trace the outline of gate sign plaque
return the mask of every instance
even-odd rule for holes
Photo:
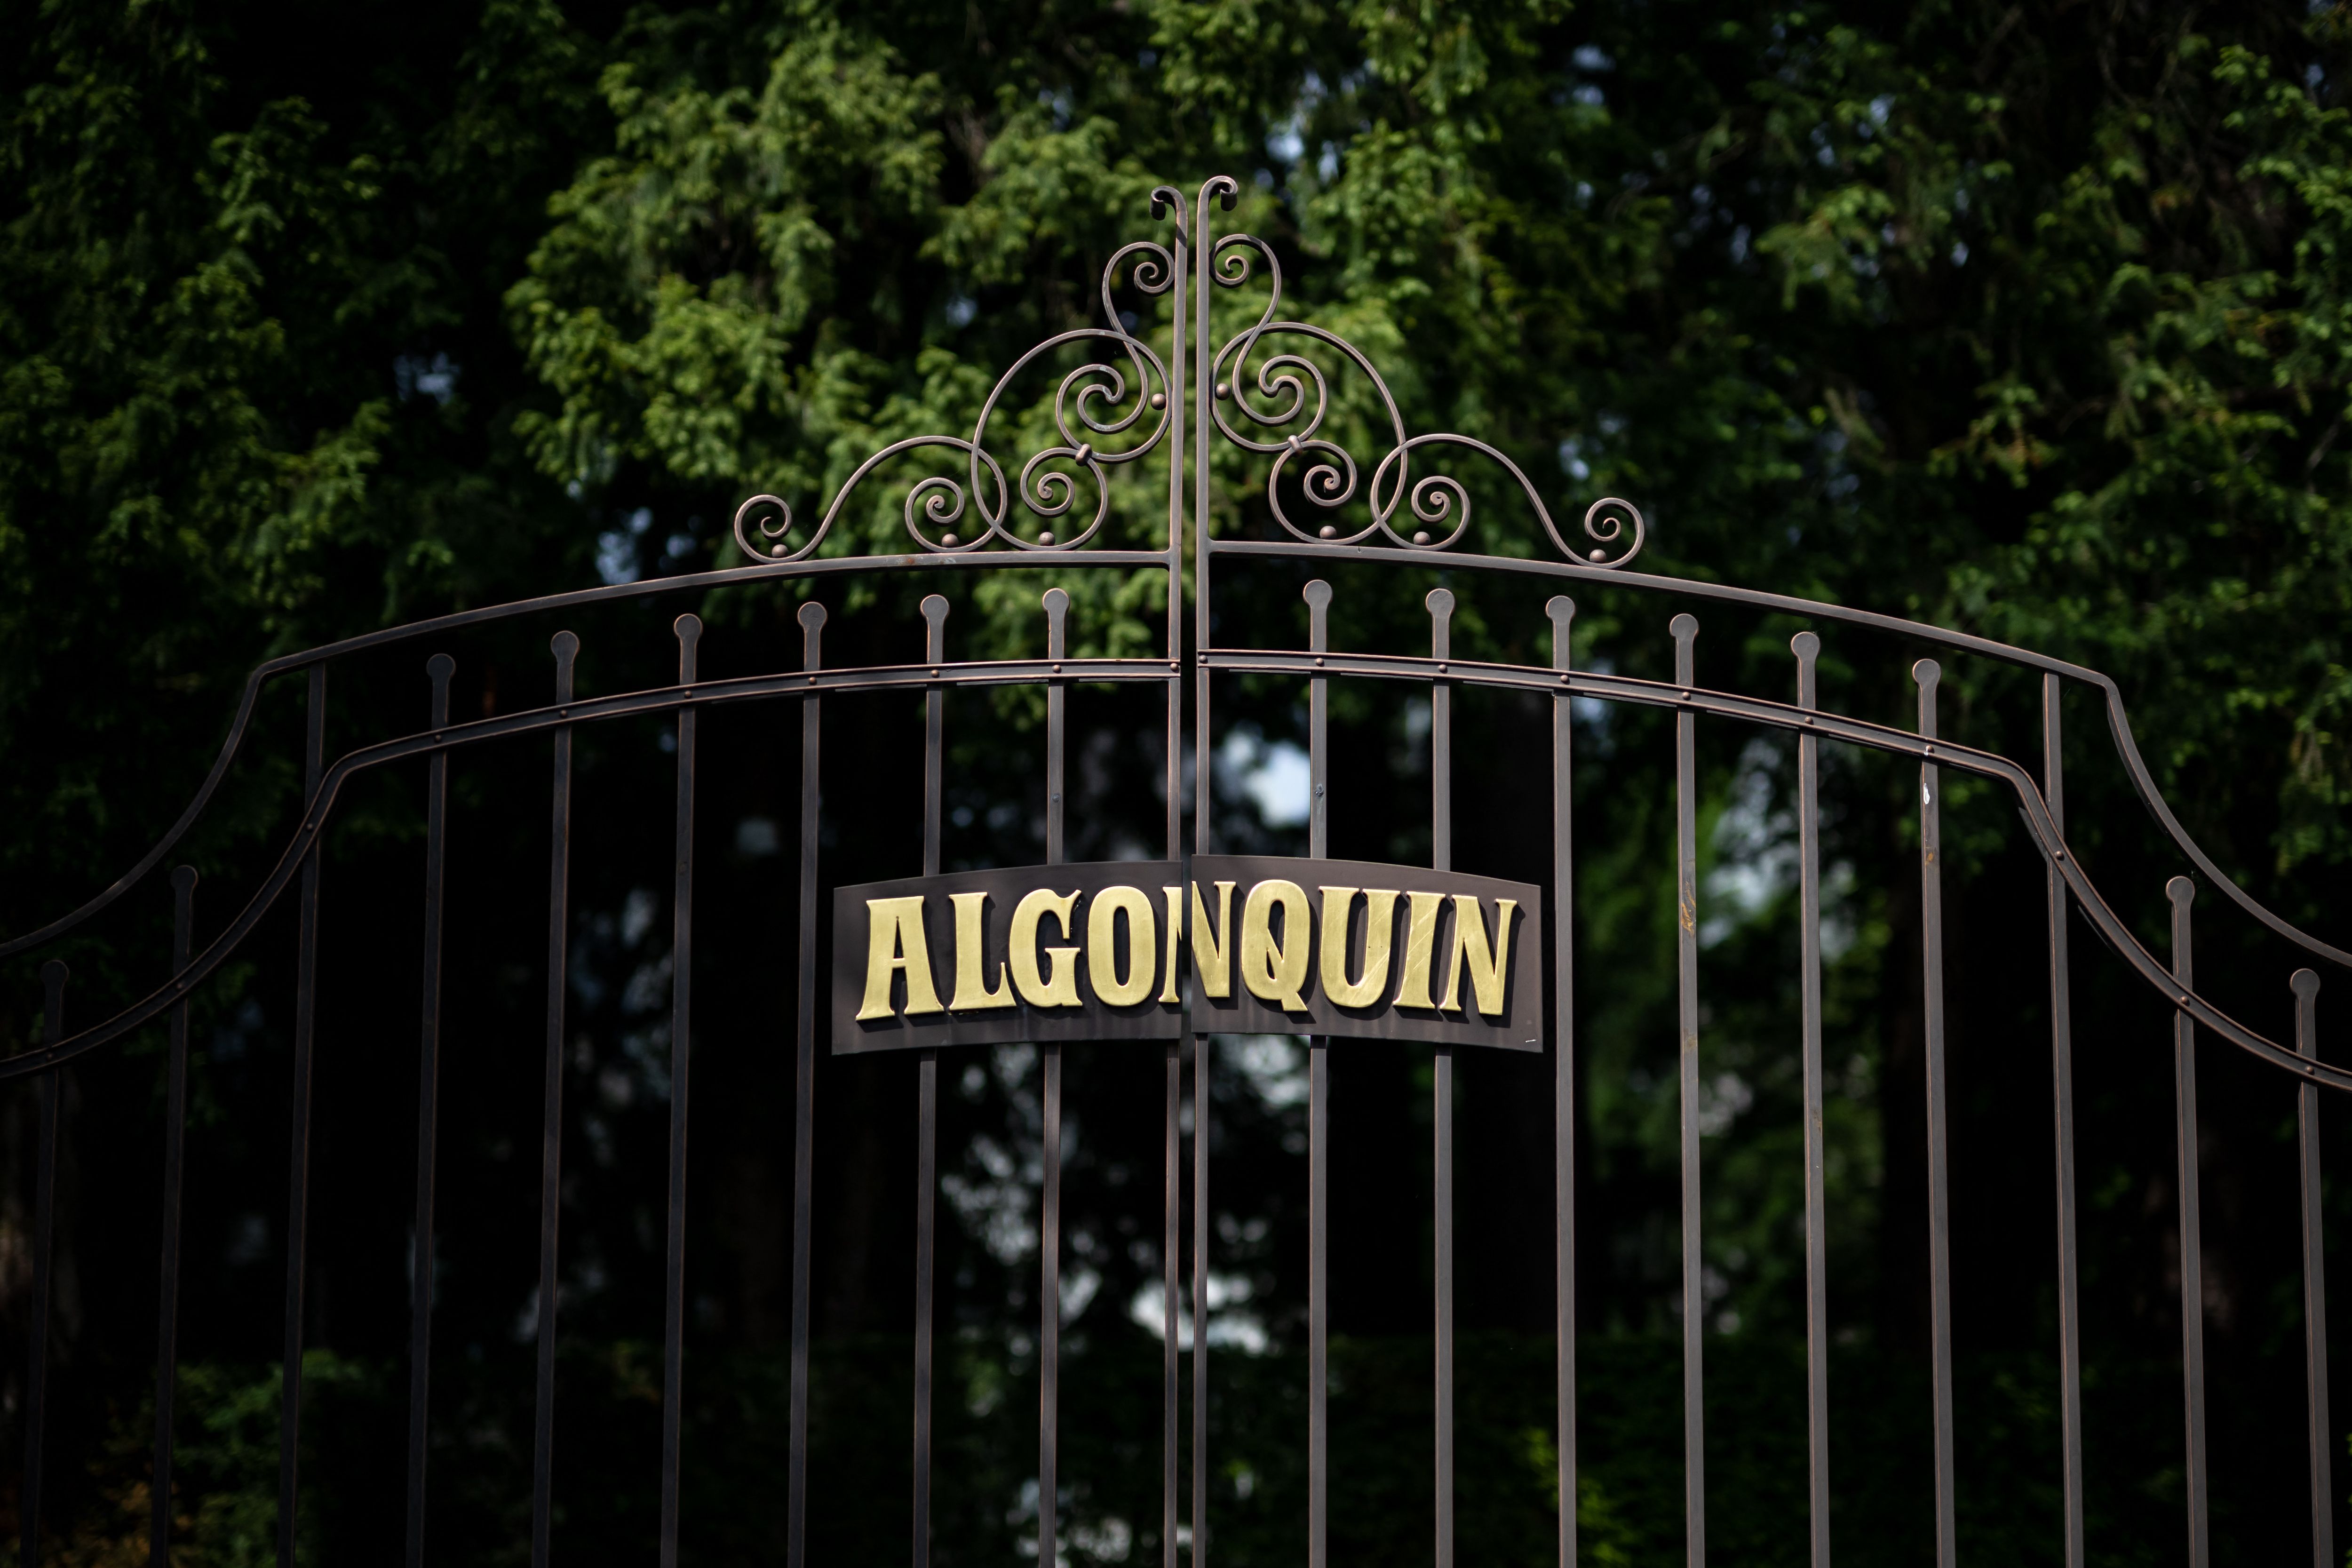
[[[1177,1038],[1189,1032],[1316,1035],[1540,1050],[1540,891],[1528,884],[1391,864],[1207,855],[1184,863],[1134,861],[1002,868],[845,887],[835,891],[833,1039],[836,1053],[990,1043]]]

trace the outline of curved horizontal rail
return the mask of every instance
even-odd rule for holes
[[[1412,656],[1307,654],[1282,651],[1212,650],[1202,657],[1212,668],[1305,675],[1349,675],[1426,681],[1441,679],[1465,684],[1575,695],[1733,717],[1768,727],[1825,737],[2008,783],[2018,795],[2021,812],[2045,859],[2055,865],[2096,931],[2144,980],[2198,1023],[2265,1061],[2311,1083],[2352,1091],[2352,1072],[2318,1063],[2250,1029],[2175,980],[2168,967],[2150,955],[2098,892],[2066,846],[2030,772],[2009,758],[1872,722],[1764,700],[1624,677]]]
[[[363,634],[266,661],[248,674],[233,723],[207,775],[177,822],[131,870],[74,910],[21,936],[0,942],[0,960],[38,945],[103,910],[152,869],[193,825],[225,778],[247,731],[261,687],[271,679],[324,662],[409,641],[526,616],[677,592],[697,592],[757,581],[898,567],[1042,567],[1049,563],[995,551],[833,558],[764,563],[577,590],[451,614]],[[1168,551],[1102,550],[1052,559],[1051,566],[1171,567]]]
[[[2103,682],[2107,679],[2091,668],[1983,637],[1877,613],[1760,590],[1567,561],[1549,561],[1485,555],[1450,555],[1436,559],[1423,552],[1383,547],[1278,542],[1212,540],[1210,553],[1307,559],[1350,558],[1371,563],[1439,568],[1459,567],[1581,581],[1607,586],[1626,586],[1832,620],[1939,645],[2089,682]]]
[[[2135,789],[2161,828],[2198,869],[2248,913],[2281,937],[2337,965],[2352,969],[2352,953],[2313,936],[2272,911],[2220,868],[2186,831],[2165,801],[2137,749],[2119,688],[2111,677],[2092,668],[1983,637],[1872,612],[1754,589],[1574,563],[1468,555],[1451,558],[1454,564],[1533,576],[1575,579],[1675,594],[1836,622],[1916,639],[2080,681],[2099,689],[2119,753]],[[1397,564],[1434,564],[1422,554],[1388,548],[1253,541],[1211,541],[1211,553],[1318,559],[1339,556]]]
[[[2179,983],[2133,936],[2067,850],[2031,773],[2009,758],[1874,723],[1767,700],[1623,676],[1425,657],[1212,649],[1198,656],[1209,670],[1377,678],[1551,692],[1699,712],[1843,742],[2006,783],[2018,796],[2021,812],[2043,857],[2057,867],[2095,930],[2150,985],[2198,1023],[2259,1058],[2313,1084],[2352,1092],[2352,1071],[2322,1064],[2273,1042]],[[281,896],[325,826],[345,781],[366,769],[448,750],[609,719],[728,702],[789,696],[1066,681],[1081,682],[1161,681],[1181,669],[1181,661],[1162,659],[1032,659],[894,666],[772,675],[652,689],[442,728],[356,750],[335,762],[323,777],[316,798],[271,875],[228,927],[171,982],[100,1025],[0,1063],[0,1081],[45,1070],[116,1039],[156,1019],[217,968]]]
[[[26,934],[0,943],[0,959],[33,948],[101,911],[152,871],[195,820],[223,781],[249,723],[259,689],[268,679],[319,663],[436,635],[541,613],[677,592],[697,592],[764,580],[898,568],[1037,568],[1047,564],[1032,555],[972,552],[843,557],[766,563],[580,590],[471,610],[372,632],[267,661],[249,675],[232,727],[210,772],[179,820],[131,870],[76,910]],[[2198,869],[2251,916],[2281,937],[2329,963],[2352,969],[2352,953],[2306,933],[2273,911],[2222,871],[2183,828],[2163,798],[2137,749],[2119,688],[2110,677],[2092,668],[1977,636],[1874,612],[1727,584],[1558,561],[1465,554],[1446,559],[1444,565],[1627,586],[1821,619],[1896,636],[2084,682],[2099,689],[2126,774],[2158,824]],[[1425,554],[1377,547],[1208,540],[1209,553],[1313,559],[1347,558],[1393,564],[1440,565]],[[1054,556],[1051,565],[1172,568],[1175,557],[1168,551],[1103,550]]]
[[[46,1047],[0,1061],[0,1081],[46,1069],[142,1027],[180,1000],[228,957],[290,884],[310,847],[323,830],[342,784],[356,773],[388,763],[581,723],[766,698],[899,689],[923,690],[940,686],[987,686],[1067,681],[1078,684],[1141,681],[1164,682],[1180,666],[1170,660],[1107,658],[972,662],[796,672],[649,689],[439,728],[354,750],[325,770],[316,797],[269,876],[230,924],[168,984],[103,1023]]]
[[[201,786],[172,826],[131,868],[77,909],[23,936],[0,943],[0,959],[37,946],[101,911],[152,871],[199,817],[226,773],[247,730],[263,682],[278,672],[267,664],[248,674],[228,735]]]

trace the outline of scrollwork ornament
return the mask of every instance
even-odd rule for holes
[[[1361,542],[1380,528],[1376,521],[1343,536],[1336,524],[1321,524],[1312,535],[1292,520],[1282,502],[1279,486],[1284,473],[1293,458],[1311,454],[1317,458],[1301,477],[1301,493],[1310,504],[1332,512],[1354,499],[1359,479],[1355,459],[1343,447],[1325,439],[1293,437],[1271,449],[1276,453],[1267,479],[1268,506],[1278,525],[1296,538],[1308,542],[1350,545]]]
[[[1189,216],[1183,194],[1165,184],[1151,191],[1152,216],[1173,223],[1171,243],[1139,239],[1117,249],[1098,275],[1104,325],[1072,328],[1034,345],[1002,373],[984,399],[969,437],[928,435],[898,441],[866,458],[838,489],[820,522],[803,537],[789,502],[773,494],[752,495],[736,511],[733,537],[748,561],[767,565],[802,561],[821,548],[852,492],[885,460],[918,447],[945,447],[963,454],[963,474],[933,473],[916,480],[904,494],[904,527],[918,551],[955,554],[1002,546],[1023,552],[1073,552],[1098,537],[1109,516],[1110,470],[1159,450],[1178,417],[1168,365],[1119,312],[1114,292],[1122,278],[1144,297],[1163,297],[1181,285],[1186,255],[1199,258],[1202,290],[1244,289],[1264,271],[1267,294],[1255,319],[1208,355],[1208,424],[1235,447],[1270,458],[1265,491],[1271,514],[1283,531],[1308,545],[1352,546],[1377,542],[1408,552],[1446,552],[1465,538],[1473,510],[1470,489],[1451,472],[1412,473],[1414,449],[1433,444],[1465,448],[1496,462],[1517,483],[1555,548],[1580,568],[1612,571],[1631,563],[1646,542],[1643,513],[1622,498],[1602,497],[1583,514],[1584,542],[1571,548],[1526,472],[1491,444],[1450,432],[1408,437],[1395,397],[1370,358],[1334,331],[1280,316],[1285,279],[1279,254],[1257,235],[1210,233],[1212,208],[1234,209],[1239,184],[1220,174],[1200,187]],[[1013,483],[987,445],[991,423],[1009,387],[1045,356],[1085,344],[1097,355],[1062,374],[1048,405],[1056,442],[1029,455]],[[1355,457],[1331,433],[1334,365],[1360,374],[1377,395],[1388,448],[1366,482]],[[1178,354],[1205,347],[1206,318],[1192,322]],[[1359,527],[1343,526],[1340,514],[1361,496],[1370,513]],[[1045,527],[1015,529],[1014,505]],[[1091,515],[1082,511],[1081,485],[1093,489]],[[1296,494],[1286,503],[1283,485],[1295,479]]]
[[[821,547],[858,486],[885,461],[919,447],[947,447],[965,455],[961,477],[934,472],[913,482],[902,504],[904,526],[914,547],[927,553],[961,553],[986,549],[995,541],[1022,551],[1068,551],[1082,547],[1099,532],[1109,512],[1108,468],[1141,459],[1166,441],[1175,414],[1167,366],[1118,314],[1113,292],[1120,273],[1144,296],[1164,296],[1177,284],[1178,258],[1167,246],[1143,239],[1115,251],[1099,276],[1106,325],[1066,331],[1032,347],[997,378],[967,439],[940,434],[898,440],[866,458],[837,489],[815,530],[797,541],[793,509],[782,498],[763,492],[741,502],[734,520],[734,540],[750,563],[772,565],[805,560]],[[1063,374],[1052,397],[1051,416],[1061,441],[1027,458],[1015,487],[986,444],[988,426],[1010,384],[1042,357],[1072,344],[1102,343],[1117,357],[1083,363]],[[1039,530],[1034,538],[1023,538],[1011,525],[1014,500],[1035,517],[1052,523],[1076,510],[1080,475],[1096,490],[1093,515],[1083,529]],[[1186,228],[1181,194],[1164,185],[1152,193],[1155,216],[1166,217],[1171,209],[1180,243]],[[1125,446],[1117,443],[1144,426],[1147,415],[1154,416],[1149,433]],[[1045,466],[1056,461],[1074,464],[1077,474]]]
[[[1152,350],[1128,330],[1112,300],[1112,284],[1120,267],[1139,258],[1130,279],[1146,294],[1162,293],[1174,285],[1174,256],[1154,242],[1135,242],[1116,252],[1102,274],[1101,294],[1109,326],[1064,331],[1029,350],[1001,375],[981,410],[971,442],[971,489],[990,536],[1023,551],[1069,551],[1080,548],[1097,535],[1108,514],[1109,492],[1107,467],[1137,461],[1165,441],[1173,415],[1166,367]],[[1017,496],[1030,513],[1049,522],[1070,512],[1076,500],[1076,478],[1042,464],[1067,459],[1085,472],[1096,489],[1096,511],[1086,527],[1075,533],[1048,528],[1025,540],[1010,526],[1011,496],[999,479],[994,506],[979,482],[988,425],[1006,389],[1017,374],[1042,355],[1066,344],[1105,340],[1125,353],[1134,371],[1132,407],[1118,412],[1130,398],[1129,380],[1116,363],[1097,361],[1080,364],[1062,375],[1053,401],[1053,418],[1063,443],[1034,454],[1024,465]],[[1139,424],[1148,410],[1159,415],[1150,436],[1127,447],[1105,448],[1095,438],[1122,436]]]
[[[1210,278],[1221,288],[1239,289],[1264,265],[1268,281],[1267,299],[1255,320],[1223,343],[1211,358],[1214,381],[1210,414],[1215,427],[1227,441],[1244,450],[1271,457],[1266,489],[1269,510],[1284,531],[1306,542],[1340,547],[1362,543],[1377,532],[1396,548],[1416,552],[1447,551],[1465,536],[1472,510],[1468,489],[1451,474],[1412,476],[1409,455],[1418,447],[1440,444],[1468,448],[1497,462],[1518,484],[1548,536],[1562,555],[1586,568],[1611,570],[1625,566],[1643,548],[1645,526],[1638,509],[1619,498],[1604,498],[1587,511],[1584,525],[1591,548],[1571,549],[1536,488],[1519,466],[1489,444],[1449,432],[1407,437],[1397,402],[1377,367],[1354,344],[1323,326],[1279,318],[1284,278],[1277,255],[1262,238],[1243,233],[1209,237],[1205,224],[1212,191],[1203,187],[1194,243],[1207,247]],[[1331,512],[1355,498],[1357,470],[1354,462],[1321,431],[1330,412],[1331,387],[1324,367],[1303,353],[1286,351],[1255,360],[1260,344],[1276,336],[1300,337],[1323,344],[1360,372],[1377,394],[1388,421],[1391,445],[1368,486],[1371,520],[1361,528],[1344,531],[1334,521],[1307,531],[1285,508],[1279,484],[1297,456],[1310,449],[1323,458],[1303,476],[1302,490],[1308,504]],[[1230,210],[1234,187],[1229,180],[1217,189]],[[1269,434],[1270,439],[1244,432],[1244,424]],[[1410,527],[1396,516],[1409,507]],[[1244,393],[1254,379],[1257,402]]]
[[[1454,544],[1467,529],[1473,509],[1465,488],[1450,475],[1431,475],[1419,479],[1411,486],[1411,507],[1415,521],[1425,526],[1416,529],[1407,542],[1411,548],[1443,551]],[[1442,529],[1451,516],[1454,526],[1441,538],[1435,535]]]
[[[955,531],[967,508],[964,487],[950,479],[935,475],[921,479],[909,489],[904,503],[905,525],[909,535],[920,548],[934,552],[952,550],[961,542]],[[919,501],[924,522],[940,534],[935,542],[915,518]]]
[[[1639,509],[1626,500],[1605,496],[1588,508],[1584,519],[1584,531],[1596,545],[1587,554],[1585,563],[1604,569],[1616,569],[1624,565],[1642,551],[1645,539],[1644,521]],[[1612,558],[1607,547],[1623,535],[1623,520],[1631,520],[1632,539],[1622,552]]]
[[[794,560],[806,553],[814,541],[805,542],[795,552],[787,543],[793,528],[793,513],[789,503],[775,495],[763,493],[751,496],[740,503],[733,520],[733,536],[739,548],[748,560],[757,562]],[[759,540],[755,542],[745,528],[756,516],[759,520],[757,526]],[[781,520],[772,523],[762,513],[772,513]]]
[[[1486,442],[1448,432],[1414,437],[1399,444],[1376,468],[1369,489],[1376,524],[1398,547],[1441,552],[1458,542],[1468,526],[1471,506],[1466,488],[1451,475],[1436,474],[1411,481],[1406,469],[1407,456],[1418,447],[1442,445],[1468,448],[1493,460],[1515,479],[1549,538],[1563,556],[1590,568],[1610,571],[1623,566],[1638,553],[1644,542],[1644,523],[1639,510],[1620,498],[1603,498],[1586,510],[1583,527],[1597,547],[1585,552],[1572,549],[1560,532],[1537,488],[1515,460]],[[1413,520],[1421,524],[1408,535],[1391,525],[1391,519],[1408,499]],[[1632,524],[1632,541],[1613,556],[1606,547],[1624,536],[1626,521]],[[1454,526],[1440,537],[1438,532],[1450,519]]]

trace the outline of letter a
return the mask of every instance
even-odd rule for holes
[[[858,1020],[865,1021],[891,1017],[894,977],[903,971],[907,982],[906,1016],[942,1012],[931,972],[922,913],[923,897],[916,896],[866,900],[870,920],[866,986]]]

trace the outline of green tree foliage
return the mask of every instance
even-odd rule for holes
[[[1412,427],[1471,429],[1548,471],[1572,443],[1564,500],[1634,493],[1659,521],[1659,555],[1680,569],[1911,612],[2083,658],[2126,680],[2166,770],[2202,765],[2196,826],[2251,878],[2339,856],[2342,551],[2329,519],[2340,483],[2342,111],[2325,107],[2336,27],[2252,10],[2222,35],[2153,13],[2107,26],[1938,5],[1891,27],[1827,7],[1677,14],[1669,40],[1648,12],[1533,5],[1426,12],[1172,5],[1024,17],[730,11],[637,20],[599,79],[613,139],[561,192],[507,305],[532,373],[556,401],[518,426],[543,471],[584,489],[677,493],[711,509],[761,488],[815,506],[868,451],[905,435],[967,426],[993,373],[1031,340],[1091,317],[1090,274],[1139,225],[1150,184],[1228,167],[1269,176],[1238,218],[1297,255],[1291,298],[1391,367]],[[2219,758],[2293,757],[2256,778]]]
[[[1546,469],[1569,441],[1563,500],[1623,490],[1659,520],[1658,558],[1681,569],[1905,610],[2077,652],[2154,698],[2186,681],[2225,700],[2137,703],[2161,767],[2206,766],[2197,824],[2249,876],[2339,854],[2342,551],[2332,524],[2342,358],[2343,111],[2326,107],[2336,26],[2253,8],[2226,28],[2157,12],[2108,25],[1937,5],[1891,25],[1830,7],[1677,12],[1668,39],[1647,11],[1535,5],[1427,12],[1168,5],[994,15],[814,7],[638,12],[598,37],[546,7],[439,14],[403,48],[350,62],[370,89],[331,99],[301,54],[367,34],[268,39],[263,20],[207,27],[166,5],[22,12],[11,48],[5,457],[10,703],[44,737],[99,727],[13,779],[36,857],[113,825],[90,773],[107,730],[161,706],[201,734],[205,704],[41,705],[66,655],[106,660],[121,690],[212,691],[258,655],[372,623],[582,578],[610,509],[655,499],[699,520],[693,559],[728,560],[716,520],[752,488],[814,508],[863,455],[898,435],[963,427],[1000,366],[1041,334],[1089,318],[1095,265],[1139,231],[1150,186],[1226,167],[1267,177],[1237,219],[1295,251],[1291,299],[1390,366],[1412,426],[1473,429]],[[2276,775],[2213,759],[2292,755]]]
[[[556,5],[542,0],[333,8],[43,2],[0,14],[0,920],[13,935],[59,914],[131,864],[185,804],[254,662],[375,626],[596,582],[741,563],[727,523],[746,494],[785,497],[803,531],[869,453],[909,436],[968,433],[1003,370],[1044,337],[1102,321],[1097,279],[1119,246],[1151,237],[1150,190],[1231,172],[1244,187],[1230,223],[1274,245],[1291,314],[1346,336],[1381,367],[1411,431],[1460,429],[1509,452],[1568,525],[1601,495],[1632,497],[1650,519],[1649,568],[1851,604],[2033,646],[2116,676],[2149,763],[2190,831],[2258,897],[2342,940],[2328,898],[2351,858],[2352,117],[2341,89],[2352,26],[2342,6],[2126,5],[1302,0]],[[1637,1333],[1670,1321],[1659,1217],[1673,1212],[1674,1085],[1654,1058],[1674,976],[1660,856],[1672,779],[1658,731],[1629,714],[1584,731],[1583,962],[1602,975],[1585,1022],[1587,1150],[1610,1260],[1589,1283],[1594,1327]],[[1706,754],[1711,967],[1756,982],[1710,1022],[1709,1259],[1726,1282],[1717,1331],[1785,1333],[1801,1315],[1786,876],[1788,755],[1768,747]],[[1904,1155],[1916,1073],[1895,966],[1917,950],[1900,868],[1914,781],[1833,754],[1832,1172],[1840,1325],[1898,1350],[1910,1331]],[[286,824],[299,714],[265,697],[259,764],[199,827],[189,855],[249,880]],[[2149,844],[2086,709],[2072,710],[2074,838],[2103,872],[2129,878]],[[2030,689],[1974,665],[1947,687],[1947,729],[2031,756]],[[1155,647],[1160,578],[1073,582],[1085,650]],[[1708,681],[1784,691],[1790,623],[1720,616],[1700,646]],[[1577,637],[1641,673],[1662,664],[1662,605],[1596,593]],[[1911,700],[1898,660],[1830,647],[1823,679],[1832,706],[1895,720]],[[1957,874],[2015,879],[2014,833],[1958,782],[1948,797]],[[825,552],[890,550],[903,539],[905,479],[854,497]],[[978,586],[980,650],[1031,636],[1036,584],[1001,573]],[[1614,1562],[1667,1551],[1601,1469],[1588,1522]],[[995,417],[1007,453],[1041,444],[1059,360],[1013,384]],[[1477,548],[1504,555],[1549,550],[1510,496],[1473,483]],[[1417,600],[1349,587],[1340,630],[1367,643],[1416,636]],[[2134,1213],[2137,1152],[2088,1150],[2083,1185],[2100,1213]],[[1111,538],[1151,540],[1165,472],[1145,465],[1116,488]],[[1463,646],[1539,660],[1528,630],[1467,600]],[[1245,465],[1220,457],[1219,531],[1265,528]],[[79,985],[128,983],[120,932],[68,944]],[[1339,429],[1369,468],[1381,447],[1361,380],[1338,384]],[[1998,959],[2014,918],[1957,891],[1956,930]],[[769,590],[713,596],[710,618],[772,628],[780,605]],[[2024,1029],[2032,972],[1979,1003],[1979,1023]],[[1113,301],[1163,341],[1169,306],[1129,275]],[[1252,688],[1234,711],[1270,734],[1291,723],[1288,696]],[[1391,742],[1402,721],[1343,693],[1339,720]],[[2089,1267],[2095,1283],[2160,1276],[2145,1247]],[[37,1037],[27,985],[0,1017],[0,1047]],[[1217,303],[1221,334],[1259,308],[1264,275]],[[415,822],[391,806],[348,832],[397,840]],[[2011,1378],[2001,1398],[2023,1430],[2041,1394]],[[1362,819],[1410,851],[1407,810]]]

